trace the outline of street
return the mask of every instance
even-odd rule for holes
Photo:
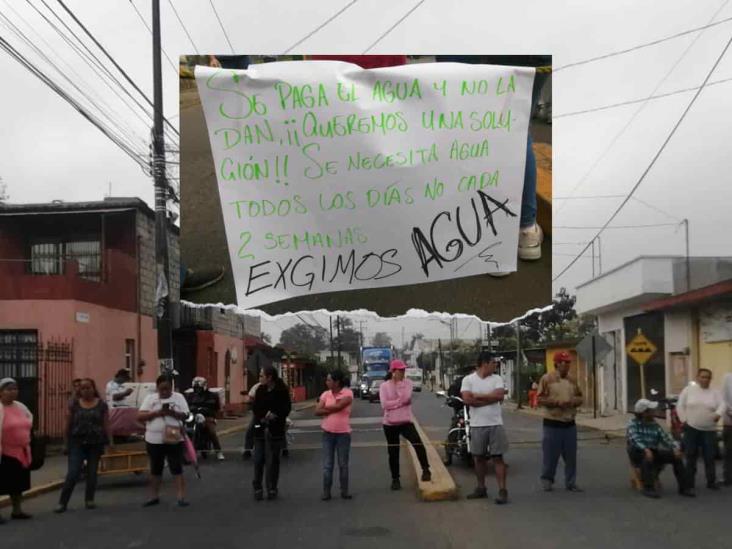
[[[540,419],[517,412],[506,412],[505,418],[512,447],[508,455],[510,504],[500,508],[490,500],[469,501],[463,498],[475,485],[471,471],[459,463],[449,468],[460,488],[462,498],[455,502],[427,503],[417,500],[413,468],[407,452],[402,450],[402,492],[391,492],[378,404],[357,400],[353,412],[353,446],[351,456],[352,501],[321,502],[320,432],[311,408],[294,414],[294,441],[289,458],[283,460],[279,501],[254,502],[251,489],[252,463],[240,460],[241,432],[223,438],[224,447],[231,450],[225,463],[203,462],[201,481],[186,471],[191,508],[175,508],[171,482],[166,475],[162,506],[150,509],[140,507],[147,495],[143,477],[126,476],[101,478],[97,511],[82,510],[82,485],[77,487],[66,515],[52,514],[58,492],[27,501],[27,510],[36,516],[27,523],[11,521],[1,527],[3,547],[141,548],[167,546],[227,548],[232,547],[375,547],[504,547],[725,547],[729,536],[722,526],[732,498],[729,489],[713,493],[700,486],[696,500],[677,497],[673,477],[668,470],[662,476],[664,498],[653,502],[630,490],[623,440],[607,442],[602,432],[580,428],[579,484],[587,491],[578,495],[561,490],[561,464],[555,493],[542,493],[538,482]],[[435,442],[444,438],[450,412],[433,393],[415,393],[414,410],[424,430]],[[496,495],[493,476],[488,479],[489,495]]]

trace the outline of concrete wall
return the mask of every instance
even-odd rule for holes
[[[136,213],[136,227],[137,233],[140,238],[141,290],[141,311],[150,316],[154,316],[157,269],[155,258],[155,223],[153,219],[141,212]],[[168,234],[169,268],[169,290],[171,302],[180,302],[180,256],[178,238],[173,229]]]
[[[18,300],[12,301],[0,301],[0,324],[6,329],[36,329],[43,340],[54,338],[73,340],[74,352],[73,361],[74,377],[92,377],[102,389],[118,369],[125,367],[125,339],[135,340],[136,354],[147,363],[137,381],[153,382],[157,375],[157,333],[153,326],[153,319],[144,315],[140,317],[140,328],[142,343],[142,354],[138,338],[138,316],[134,313],[112,309],[79,301]],[[77,313],[86,313],[89,322],[79,322],[76,317]]]
[[[230,409],[242,408],[243,396],[239,393],[247,388],[245,373],[247,355],[242,339],[223,335],[210,331],[201,330],[196,333],[197,345],[196,368],[196,375],[206,377],[209,387],[221,387],[226,388],[226,351],[236,355],[236,360],[231,362],[229,385],[229,400],[224,404]]]

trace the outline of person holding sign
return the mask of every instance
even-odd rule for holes
[[[696,469],[698,456],[700,448],[703,457],[708,488],[715,491],[719,488],[716,482],[715,460],[717,448],[717,423],[726,410],[725,404],[719,391],[710,388],[712,376],[711,370],[704,368],[699,368],[695,382],[690,383],[680,394],[677,406],[677,412],[683,424],[683,445],[687,461],[687,470],[689,477],[688,487],[693,490],[695,486]]]

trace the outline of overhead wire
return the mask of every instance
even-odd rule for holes
[[[732,21],[732,16],[716,22],[711,22],[705,25],[686,30],[663,38],[644,43],[625,49],[575,62],[570,63],[554,68],[554,73],[570,68],[596,62],[598,61],[625,54],[656,45],[684,36],[702,31]]]
[[[224,34],[226,40],[230,48],[232,54],[236,54],[235,50],[230,39],[221,19],[214,5],[213,0],[209,0],[209,2],[217,20]]]
[[[599,165],[606,157],[615,145],[630,127],[649,103],[647,100],[642,102],[621,129],[614,136],[604,150],[593,163],[590,167],[577,182],[569,193],[569,195],[574,195],[579,188],[589,177]],[[660,88],[664,84],[700,38],[703,34],[699,33],[693,39],[655,87],[649,95],[652,96],[657,93]],[[731,0],[726,0],[715,12],[710,19],[709,24],[713,23],[715,18],[723,11]],[[555,217],[561,214],[567,203],[560,204],[555,213]]]
[[[92,113],[70,96],[48,76],[25,57],[8,42],[0,36],[0,48],[2,48],[39,79],[73,107],[103,133],[107,137],[143,168],[144,171],[147,167],[145,161],[135,151],[130,148],[122,141],[102,122]]]
[[[144,17],[135,4],[133,0],[129,0],[129,2],[132,6],[141,21],[150,33],[152,36],[153,32],[152,29]],[[171,59],[163,48],[161,48],[162,53],[166,58],[175,73],[177,79],[179,76],[179,71],[178,67]],[[60,2],[62,1],[58,0]]]
[[[705,77],[703,82],[691,100],[646,168],[627,196],[601,228],[593,240],[600,236],[610,225],[630,200],[635,192],[640,186],[659,158],[689,113],[709,81],[712,75],[726,54],[732,42],[731,36]],[[580,254],[563,269],[553,280],[554,282],[570,269],[575,264],[578,259],[590,246],[589,243]]]
[[[199,54],[199,51],[191,35],[174,5],[172,0],[168,0],[170,6],[180,24],[188,38],[190,42],[193,47],[196,54]]]
[[[351,0],[349,3],[327,19],[313,30],[311,31],[305,36],[286,49],[283,53],[288,54],[295,48],[313,36],[318,32],[329,24],[338,17],[349,9],[354,5],[360,1],[358,0]]]
[[[419,0],[413,7],[398,20],[386,31],[381,35],[367,48],[363,52],[364,55],[369,52],[373,48],[409,17],[426,1],[424,0]]]

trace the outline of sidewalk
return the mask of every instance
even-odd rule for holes
[[[610,438],[624,438],[628,422],[633,418],[632,414],[619,414],[610,416],[593,418],[592,412],[588,412],[580,411],[576,417],[576,424],[581,427],[585,427],[603,432]],[[504,402],[505,409],[528,415],[542,417],[542,413],[541,408],[532,409],[523,404],[521,409],[517,409],[515,402]]]
[[[67,470],[67,456],[63,455],[59,449],[50,448],[43,467],[39,470],[31,473],[31,489],[24,493],[24,498],[32,498],[58,489],[62,486]],[[220,437],[245,430],[250,422],[251,412],[241,417],[226,418],[218,420],[218,426],[217,431]],[[317,402],[314,399],[293,404],[293,411],[298,412],[315,406]],[[139,450],[140,442],[136,441],[130,443],[116,444],[117,452],[124,451],[126,446],[136,446],[135,450]],[[0,509],[10,504],[9,497],[3,495],[0,499]]]

